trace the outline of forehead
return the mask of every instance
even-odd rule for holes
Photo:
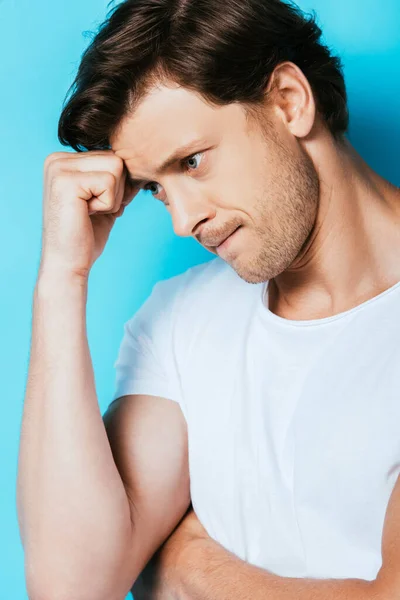
[[[152,158],[158,163],[157,157],[163,158],[180,146],[190,143],[193,139],[211,136],[215,142],[218,136],[222,136],[224,131],[240,124],[245,121],[244,113],[240,106],[236,104],[221,106],[210,105],[201,95],[174,84],[166,86],[161,84],[150,90],[137,106],[132,114],[125,118],[121,125],[117,135],[110,140],[112,149],[120,158],[130,162],[133,171],[140,170],[148,171],[153,163],[146,162]]]

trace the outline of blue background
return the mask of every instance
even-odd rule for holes
[[[57,142],[57,124],[64,96],[75,74],[82,51],[89,44],[88,32],[96,29],[105,17],[108,8],[106,0],[71,0],[62,3],[51,0],[0,0],[0,117],[2,142],[0,146],[0,204],[2,225],[0,239],[0,363],[2,407],[0,423],[0,599],[21,600],[27,598],[24,579],[23,552],[18,530],[15,494],[19,437],[30,347],[32,297],[40,256],[42,205],[42,175],[45,156],[56,151],[72,151]],[[87,312],[88,334],[101,412],[105,411],[114,390],[114,363],[123,332],[123,324],[140,306],[149,294],[155,282],[182,272],[191,266],[215,258],[192,239],[181,239],[174,235],[169,215],[160,202],[141,194],[116,223],[104,253],[94,265],[90,278]],[[343,59],[348,91],[351,123],[349,138],[367,162],[379,173],[400,186],[399,152],[400,126],[400,0],[315,0],[298,2],[304,10],[316,9],[327,42]]]

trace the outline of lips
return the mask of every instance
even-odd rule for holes
[[[240,226],[238,226],[228,235],[224,238],[218,243],[213,247],[217,248],[219,246],[229,238]]]

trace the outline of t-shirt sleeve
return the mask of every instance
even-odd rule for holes
[[[175,302],[171,290],[171,280],[164,280],[155,284],[150,295],[131,319],[124,323],[124,332],[114,367],[116,371],[115,388],[112,401],[123,395],[130,394],[143,394],[164,397],[172,400],[181,403],[181,392],[178,373],[174,357],[172,339],[172,328]]]

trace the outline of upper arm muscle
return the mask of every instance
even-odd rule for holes
[[[190,492],[187,450],[187,434],[186,423],[179,405],[172,400],[148,395],[128,395],[119,398],[110,404],[103,418],[114,459],[127,493],[130,502],[132,526],[132,553],[127,559],[133,583],[149,560],[178,524],[190,505]]]

